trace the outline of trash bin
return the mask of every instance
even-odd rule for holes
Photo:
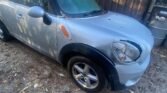
[[[154,37],[155,43],[154,43],[156,47],[161,45],[165,39],[167,34],[167,22],[165,21],[153,20],[150,24],[150,28]]]

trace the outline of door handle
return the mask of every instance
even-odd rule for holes
[[[23,18],[23,14],[17,14],[16,17],[17,21],[18,20]]]

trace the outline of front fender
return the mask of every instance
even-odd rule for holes
[[[101,52],[95,48],[88,45],[83,44],[79,43],[72,43],[74,44],[69,44],[63,47],[59,55],[59,59],[65,67],[68,63],[68,60],[72,57],[77,55],[81,55],[90,59],[96,64],[100,66],[104,71],[111,85],[112,90],[117,90],[122,88],[121,83],[120,85],[118,74],[115,68],[115,66],[114,62],[110,61],[112,60],[110,59]]]

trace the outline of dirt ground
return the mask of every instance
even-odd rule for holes
[[[40,54],[32,49],[21,43],[16,40],[15,40],[8,43],[4,43],[0,41],[0,93],[85,93],[82,91],[77,87],[75,85],[71,80],[68,75],[66,69],[65,69],[54,61],[47,57]],[[130,89],[118,92],[111,92],[108,90],[106,90],[106,93],[167,93],[167,49],[163,48],[158,48],[153,51],[152,63],[151,67],[145,74],[138,84]]]

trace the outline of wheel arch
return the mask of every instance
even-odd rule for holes
[[[3,15],[1,9],[0,12],[0,22],[3,23]],[[0,8],[1,8],[1,7],[0,6]]]
[[[59,59],[65,67],[67,64],[66,62],[69,60],[67,59],[73,56],[78,55],[79,55],[90,58],[92,61],[97,61],[98,64],[102,64],[101,63],[105,64],[104,62],[98,63],[100,62],[95,59],[99,59],[101,61],[109,61],[106,63],[110,63],[110,65],[114,66],[114,63],[102,53],[98,50],[97,49],[85,44],[79,43],[71,43],[73,44],[69,44],[63,47],[60,52],[59,57]]]
[[[107,57],[97,49],[88,45],[80,43],[72,43],[74,44],[69,44],[63,47],[61,51],[60,50],[59,59],[60,60],[64,67],[66,67],[68,63],[68,61],[71,57],[80,55],[91,59],[92,61],[96,62],[95,64],[99,65],[104,71],[106,75],[108,80],[109,80],[111,87],[112,90],[117,90],[117,86],[114,85],[120,84],[119,83],[119,79],[118,74],[116,70],[114,62],[112,62],[112,60]],[[115,84],[112,84],[113,83]]]

